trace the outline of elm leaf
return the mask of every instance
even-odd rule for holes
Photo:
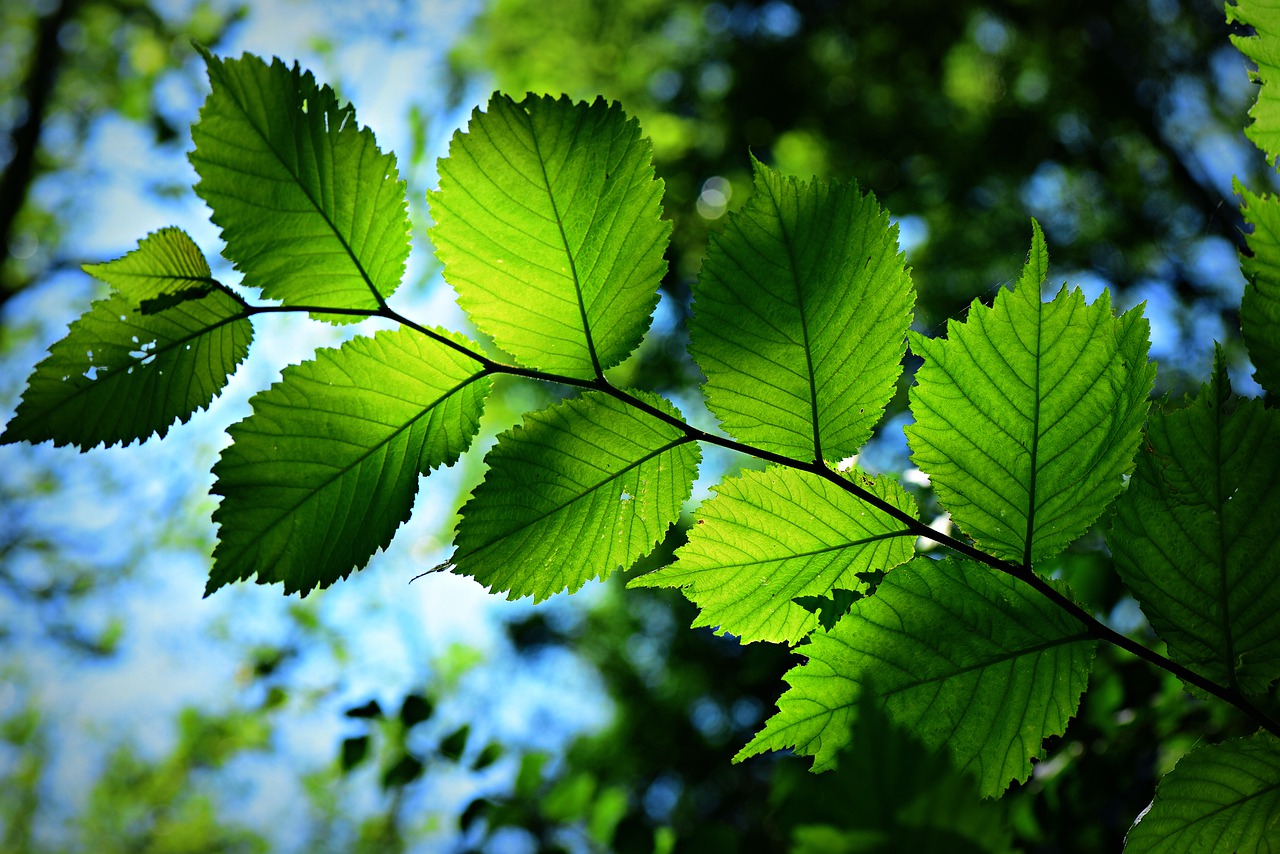
[[[754,194],[742,210],[729,214],[723,234],[713,234],[694,292],[690,352],[707,378],[705,389],[709,406],[733,438],[804,461],[851,457],[866,442],[893,394],[905,349],[904,336],[911,321],[914,291],[889,218],[871,194],[863,195],[856,185],[822,181],[804,182],[754,162]]]
[[[1117,570],[1176,661],[1213,680],[1251,694],[1263,693],[1280,674],[1280,557],[1275,548],[1275,529],[1259,521],[1280,519],[1280,412],[1265,408],[1261,400],[1233,398],[1222,354],[1219,350],[1213,376],[1196,398],[1179,410],[1154,412],[1148,422],[1146,443],[1138,455],[1136,470],[1118,503],[1108,540]]]
[[[73,444],[81,449],[164,436],[175,421],[185,422],[194,412],[208,406],[246,356],[254,333],[242,300],[213,279],[204,255],[184,231],[167,227],[149,235],[129,254],[108,263],[85,266],[86,271],[112,286],[112,292],[72,323],[67,335],[50,348],[49,355],[36,366],[16,412],[0,439],[0,443],[53,441],[57,445]]]
[[[224,497],[213,518],[221,527],[207,592],[256,574],[259,583],[283,582],[285,594],[326,586],[364,565],[376,550],[387,547],[395,531],[409,516],[421,474],[454,462],[473,440],[491,381],[478,362],[435,339],[405,327],[350,341],[338,348],[318,351],[314,359],[285,369],[280,381],[251,399],[253,414],[229,428],[232,441],[215,466],[214,493]],[[474,349],[463,337],[440,331],[439,335]]]
[[[916,535],[887,514],[863,502],[839,486],[811,473],[776,466],[724,480],[699,510],[687,543],[677,551],[675,563],[632,580],[631,587],[678,587],[701,609],[693,627],[708,626],[740,637],[742,641],[797,642],[819,625],[819,616],[793,601],[803,597],[824,597],[837,588],[863,593],[869,586],[858,574],[895,567],[913,557]],[[899,509],[916,516],[915,503],[900,486],[886,476],[872,478],[855,471],[848,477]]]
[[[473,323],[524,366],[579,377],[592,377],[621,362],[640,342],[657,302],[657,288],[666,270],[664,253],[672,225],[660,218],[663,182],[654,178],[650,143],[618,104],[597,98],[591,105],[531,95],[518,103],[496,92],[485,111],[476,110],[466,131],[455,134],[447,157],[439,161],[440,189],[428,195],[435,224],[430,233],[445,274]]]
[[[458,571],[514,599],[531,594],[538,602],[562,590],[575,591],[590,579],[626,567],[651,550],[678,517],[684,501],[689,497],[700,456],[698,448],[676,427],[602,392],[591,392],[527,416],[523,424],[501,434],[486,459],[490,470],[462,509],[452,561]],[[633,391],[634,396],[669,415],[677,416],[673,407],[657,395]]]
[[[830,632],[814,631],[809,645],[799,649],[809,660],[786,674],[790,688],[779,701],[779,710],[735,760],[786,747],[813,758],[815,772],[831,767],[847,743],[864,687],[878,695],[891,719],[934,750],[946,746],[957,768],[973,774],[984,797],[999,795],[1012,780],[1027,780],[1034,759],[1043,755],[1042,740],[1063,733],[1076,710],[1091,669],[1095,643],[1073,619],[1026,584],[971,561],[917,559],[888,573],[873,596],[858,601]]]
[[[1088,529],[1122,488],[1122,476],[1131,470],[1156,369],[1148,360],[1149,326],[1137,308],[1115,319],[1106,290],[1091,306],[1078,289],[1068,292],[1064,286],[1050,302],[1040,300],[1049,257],[1039,225],[1033,222],[1033,243],[1023,274],[1012,291],[1001,290],[989,308],[974,300],[965,322],[949,321],[946,340],[910,333],[910,348],[925,359],[910,395],[914,423],[905,428],[914,461],[930,478],[939,498],[958,526],[988,553],[1029,566],[1060,551]]]
[[[212,88],[191,131],[195,147],[189,157],[200,178],[194,190],[212,208],[212,221],[222,229],[226,255],[244,275],[243,286],[261,288],[263,296],[290,305],[376,311],[400,284],[410,246],[404,182],[399,179],[394,156],[380,151],[371,130],[358,126],[353,106],[340,104],[332,88],[318,84],[311,73],[246,54],[241,59],[222,59],[203,50]],[[332,322],[359,320],[359,316],[319,313],[314,316]]]

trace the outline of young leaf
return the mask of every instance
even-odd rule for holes
[[[82,449],[143,439],[155,434],[163,437],[175,421],[183,421],[212,401],[247,354],[253,331],[243,302],[213,279],[203,254],[184,231],[167,227],[148,236],[130,253],[115,261],[85,267],[86,271],[114,287],[110,297],[97,301],[70,328],[67,336],[50,347],[49,355],[36,366],[17,411],[0,439],[0,443],[53,440],[56,445],[72,444]]]
[[[699,450],[676,427],[603,393],[590,392],[526,417],[525,424],[502,434],[487,457],[489,472],[462,509],[453,561],[459,571],[514,599],[531,594],[538,602],[564,589],[575,591],[591,578],[625,568],[652,549],[677,517],[690,492],[700,457]],[[655,394],[632,392],[637,398],[674,417],[674,407]]]
[[[1261,733],[1250,738],[1201,747],[1184,756],[1157,786],[1154,800],[1126,836],[1125,853],[1200,851],[1271,851],[1280,835],[1280,744],[1273,735]]]
[[[1011,780],[1026,780],[1047,736],[1062,735],[1088,681],[1095,643],[1069,616],[1024,583],[975,563],[920,558],[887,574],[874,595],[859,601],[831,632],[815,631],[808,646],[800,649],[810,660],[786,674],[790,688],[779,700],[779,710],[735,759],[789,747],[814,758],[815,772],[832,766],[849,733],[864,685],[880,696],[891,718],[934,750],[945,745],[959,769],[973,773],[984,796],[999,795]]]
[[[203,50],[212,89],[192,130],[195,147],[189,158],[201,178],[194,190],[207,202],[226,242],[225,254],[244,274],[244,286],[261,288],[264,296],[294,306],[309,305],[375,311],[399,285],[410,248],[404,182],[399,180],[394,157],[379,150],[371,130],[359,127],[351,105],[340,106],[331,87],[318,85],[311,73],[275,60],[270,66],[254,55],[226,61]],[[319,313],[317,318],[345,323],[359,317]]]
[[[910,397],[915,423],[906,428],[914,462],[930,477],[940,499],[960,528],[991,554],[1027,565],[1056,554],[1088,528],[1121,489],[1123,475],[1131,469],[1156,370],[1148,360],[1148,325],[1138,308],[1114,319],[1107,291],[1089,306],[1080,291],[1062,288],[1052,302],[1041,302],[1040,290],[1049,260],[1040,226],[1033,223],[1033,243],[1023,274],[1012,291],[1000,291],[989,309],[974,300],[966,323],[948,322],[948,340],[909,335],[911,349],[925,358]]]
[[[1255,369],[1255,379],[1271,394],[1280,396],[1280,200],[1273,196],[1259,196],[1251,193],[1237,181],[1234,186],[1242,201],[1242,213],[1251,230],[1245,237],[1250,253],[1241,258],[1242,270],[1248,280],[1240,308],[1241,331]]]
[[[439,161],[440,189],[429,196],[435,225],[430,233],[446,277],[472,321],[522,365],[577,377],[591,377],[622,361],[640,342],[657,301],[657,288],[667,267],[663,256],[672,225],[660,219],[663,182],[654,178],[650,143],[616,103],[579,103],[530,95],[518,104],[503,94],[494,94],[485,112],[474,111],[467,131],[454,135],[448,158]]]
[[[710,626],[748,641],[796,642],[818,627],[819,616],[793,601],[799,597],[828,595],[834,587],[856,591],[868,589],[858,573],[892,568],[912,558],[916,535],[904,528],[903,524],[816,475],[776,466],[727,480],[716,488],[717,496],[703,504],[686,544],[677,551],[675,563],[632,580],[632,587],[679,587],[701,609],[693,627]],[[917,515],[914,502],[900,486],[886,476],[872,479],[856,472],[849,475],[874,494],[912,515]]]
[[[1280,56],[1274,48],[1274,34],[1280,31],[1280,10],[1272,3],[1261,0],[1236,0],[1225,5],[1227,21],[1254,28],[1256,34],[1248,36],[1230,35],[1231,40],[1238,50],[1253,62],[1257,70],[1250,75],[1259,85],[1257,101],[1249,113],[1253,120],[1252,124],[1245,128],[1245,134],[1266,154],[1268,161],[1274,164],[1280,152],[1280,94],[1276,90],[1277,79],[1280,74]]]
[[[911,321],[915,293],[896,241],[896,230],[871,194],[863,196],[855,184],[799,181],[754,161],[754,193],[744,209],[729,215],[723,234],[713,235],[694,292],[690,352],[707,378],[708,405],[735,439],[802,460],[839,459],[855,454],[871,434],[893,392],[905,350],[904,335]]]
[[[213,516],[221,531],[207,592],[256,573],[259,583],[283,581],[286,594],[326,586],[364,565],[375,551],[388,545],[395,530],[410,514],[420,475],[455,461],[473,439],[491,382],[473,359],[442,343],[406,328],[351,340],[339,348],[318,351],[314,360],[285,368],[281,381],[251,399],[254,414],[229,428],[232,442],[213,469],[217,479],[212,491],[224,498]],[[457,334],[441,333],[461,345],[472,346]]]
[[[1220,351],[1212,379],[1183,410],[1153,413],[1148,423],[1146,448],[1138,453],[1137,469],[1116,507],[1114,526],[1108,538],[1118,572],[1140,602],[1152,625],[1167,643],[1170,657],[1209,678],[1252,694],[1263,692],[1280,674],[1280,556],[1276,553],[1273,520],[1280,518],[1280,412],[1264,408],[1260,400],[1234,400]]]

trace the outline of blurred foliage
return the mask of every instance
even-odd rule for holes
[[[62,266],[88,260],[63,257],[61,234],[75,213],[65,205],[52,207],[38,191],[42,179],[74,168],[94,168],[79,161],[82,149],[100,117],[111,114],[149,128],[157,143],[185,146],[188,130],[154,98],[157,85],[195,54],[190,41],[213,45],[243,10],[200,0],[175,13],[174,4],[154,4],[141,0],[50,0],[0,4],[0,171],[0,306],[13,293]],[[163,193],[174,188],[150,187],[151,191]]]

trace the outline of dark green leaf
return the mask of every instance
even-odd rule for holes
[[[894,390],[914,302],[914,290],[897,245],[897,231],[872,195],[862,195],[855,184],[799,181],[755,162],[754,193],[745,208],[728,216],[725,232],[712,236],[694,294],[690,352],[706,376],[708,404],[733,438],[801,460],[839,460],[856,453],[871,434]]]
[[[1156,366],[1148,361],[1148,324],[1137,309],[1113,318],[1108,291],[1088,306],[1081,291],[1062,288],[1050,303],[1040,301],[1048,260],[1042,231],[1035,223],[1032,248],[1023,273],[1013,291],[1000,291],[989,309],[974,300],[965,323],[949,321],[947,340],[910,334],[911,349],[925,358],[910,396],[915,423],[906,428],[914,462],[930,477],[937,494],[960,528],[990,554],[1028,565],[1057,553],[1088,529],[1122,488],[1122,476],[1131,470]]]
[[[590,579],[626,567],[651,550],[677,518],[690,490],[701,454],[679,428],[602,392],[590,392],[526,417],[524,424],[502,434],[487,458],[489,472],[462,509],[453,560],[459,572],[472,576],[495,591],[507,591],[511,599],[532,595],[537,602],[565,589],[575,591]],[[635,392],[637,398],[669,416],[677,417],[674,407],[654,394]]]
[[[1181,759],[1173,770],[1158,783],[1154,801],[1126,836],[1125,854],[1144,854],[1148,852],[1272,852],[1280,840],[1280,745],[1274,736],[1264,733],[1252,737],[1198,748]]]
[[[405,754],[394,764],[385,770],[382,779],[382,785],[384,789],[397,788],[403,787],[411,783],[420,777],[425,769],[423,763],[412,755]]]
[[[1254,195],[1236,181],[1235,190],[1242,198],[1242,212],[1246,222],[1253,229],[1246,236],[1249,253],[1241,258],[1242,270],[1248,280],[1241,304],[1241,331],[1255,369],[1255,379],[1273,395],[1280,395],[1280,198]]]
[[[420,475],[455,461],[473,439],[491,382],[476,361],[437,339],[403,328],[353,340],[336,349],[318,351],[314,360],[285,369],[281,381],[252,399],[253,415],[229,428],[232,442],[213,469],[217,479],[212,491],[224,497],[213,517],[221,529],[207,592],[256,573],[260,583],[283,581],[286,594],[325,586],[363,566],[372,554],[389,543],[395,530],[410,514]],[[472,346],[458,335],[436,333],[459,346]]]
[[[345,738],[342,743],[340,762],[343,771],[348,772],[362,762],[367,756],[370,740],[369,736],[364,736]]]
[[[94,303],[70,328],[67,336],[53,345],[47,357],[36,366],[16,413],[0,439],[0,443],[53,441],[57,445],[73,444],[82,449],[100,445],[124,444],[156,435],[163,437],[175,421],[184,421],[212,401],[247,354],[253,333],[243,302],[215,281],[200,250],[182,230],[167,227],[146,237],[133,252],[112,262],[85,267],[88,272],[113,286],[111,295]],[[146,314],[139,307],[149,301],[192,294],[161,310]]]
[[[1276,548],[1276,520],[1280,519],[1280,412],[1264,408],[1262,401],[1235,399],[1219,352],[1213,379],[1182,409],[1151,414],[1146,445],[1138,454],[1137,468],[1118,504],[1109,542],[1118,572],[1140,602],[1153,627],[1167,643],[1170,657],[1216,682],[1258,694],[1280,675],[1280,553]]]
[[[454,135],[448,158],[439,161],[440,189],[429,196],[434,224],[431,234],[447,280],[459,294],[459,302],[476,326],[525,366],[586,378],[621,362],[640,342],[657,301],[657,288],[666,270],[664,252],[671,227],[661,216],[662,181],[654,179],[650,143],[616,103],[579,103],[530,95],[519,103],[495,93],[485,112],[474,111],[467,131]]]
[[[464,725],[445,737],[440,744],[438,751],[444,758],[456,762],[461,758],[465,751],[470,732],[469,725]]]
[[[974,775],[984,796],[999,795],[1011,780],[1027,780],[1033,759],[1043,755],[1042,740],[1064,732],[1088,680],[1095,645],[1086,631],[1032,587],[976,563],[920,558],[887,574],[874,596],[859,601],[831,632],[814,632],[809,645],[799,648],[810,660],[786,674],[791,687],[779,700],[779,711],[736,759],[788,747],[814,758],[814,771],[831,767],[846,744],[864,685],[880,696],[892,720],[933,749],[946,747],[957,767]]]
[[[419,694],[407,694],[403,701],[399,716],[403,726],[408,729],[428,719],[432,713],[433,707],[431,703]]]
[[[901,522],[863,502],[838,485],[813,474],[776,466],[722,481],[715,497],[701,506],[687,544],[677,550],[675,563],[632,580],[631,587],[679,587],[701,610],[693,626],[710,626],[748,642],[759,640],[797,642],[819,625],[817,615],[794,600],[800,597],[826,596],[835,586],[861,592],[868,588],[858,574],[897,566],[913,557],[916,536]],[[855,471],[848,478],[914,517],[915,503],[898,484],[884,476],[874,479]]]
[[[270,66],[254,55],[226,61],[204,51],[212,89],[191,132],[196,147],[189,157],[201,179],[194,190],[212,208],[212,221],[222,229],[226,255],[244,274],[243,284],[287,305],[375,310],[400,284],[409,250],[409,228],[404,183],[399,179],[393,155],[381,153],[371,130],[359,127],[352,106],[339,104],[331,87],[318,85],[312,74],[274,60]],[[339,323],[357,318],[318,313],[319,318]]]
[[[364,719],[382,717],[382,711],[380,706],[377,701],[371,699],[365,704],[347,709],[344,714],[348,717]]]

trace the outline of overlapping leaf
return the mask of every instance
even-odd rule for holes
[[[259,583],[283,581],[286,594],[328,585],[363,565],[374,552],[388,544],[396,528],[409,517],[420,474],[455,461],[473,439],[491,382],[475,360],[440,341],[406,328],[351,340],[339,348],[318,351],[314,360],[286,368],[279,383],[252,398],[252,415],[228,429],[233,441],[215,466],[214,493],[224,497],[213,517],[221,529],[208,591],[256,573]],[[457,335],[438,333],[458,345],[475,347]]]
[[[114,261],[84,268],[113,287],[113,291],[72,324],[67,336],[50,347],[49,355],[36,366],[19,406],[0,442],[53,440],[57,445],[72,444],[84,449],[101,444],[127,443],[154,435],[164,436],[175,421],[186,421],[192,413],[210,404],[247,353],[253,333],[242,302],[212,278],[206,259],[186,233],[173,227],[150,234],[130,253]]]
[[[663,183],[654,178],[650,143],[616,103],[579,103],[530,95],[519,103],[495,93],[485,112],[474,111],[468,130],[453,137],[448,158],[440,161],[440,189],[430,195],[431,213],[436,222],[431,233],[445,275],[472,321],[522,364],[550,372],[588,378],[622,361],[640,342],[657,301],[657,287],[666,269],[664,253],[671,226],[660,218]]]
[[[1257,101],[1250,111],[1253,121],[1244,132],[1266,155],[1273,164],[1280,153],[1280,94],[1275,90],[1280,78],[1280,7],[1270,0],[1235,0],[1225,5],[1227,21],[1254,28],[1255,34],[1250,36],[1232,35],[1231,40],[1240,51],[1254,63],[1256,70],[1251,76],[1260,84]]]
[[[1064,732],[1088,680],[1095,645],[1087,633],[1058,607],[1023,583],[975,563],[919,558],[887,574],[874,596],[858,601],[830,632],[816,631],[803,651],[810,661],[786,674],[790,688],[779,700],[779,710],[736,759],[787,747],[814,758],[814,771],[832,766],[838,751],[847,743],[861,693],[868,687],[881,697],[891,718],[933,748],[947,747],[958,768],[974,774],[985,797],[1001,793],[1011,780],[1025,780],[1031,772],[1031,759],[1041,756],[1043,739]]]
[[[1280,675],[1280,553],[1276,549],[1274,520],[1280,519],[1280,412],[1264,408],[1261,400],[1234,400],[1220,352],[1213,377],[1197,398],[1181,410],[1153,413],[1147,428],[1148,437],[1127,490],[1119,499],[1109,541],[1117,568],[1175,660],[1219,683],[1260,694]]]
[[[318,85],[312,74],[274,60],[270,66],[254,55],[227,61],[205,52],[212,89],[191,132],[196,147],[189,157],[201,179],[194,189],[208,204],[226,242],[225,254],[244,274],[243,285],[261,288],[263,295],[288,305],[373,310],[399,286],[410,248],[404,182],[399,180],[394,157],[379,150],[372,131],[358,126],[353,107],[339,104],[331,87]],[[323,313],[316,316],[336,323],[359,318]]]
[[[1280,746],[1275,737],[1265,733],[1249,738],[1201,747],[1186,755],[1157,786],[1154,801],[1126,836],[1125,853],[1216,851],[1249,852],[1274,850],[1280,835]]]
[[[826,596],[835,588],[861,592],[868,588],[858,573],[888,569],[912,558],[916,536],[903,523],[858,499],[839,486],[810,473],[778,466],[726,480],[716,488],[717,495],[702,505],[687,544],[678,549],[675,563],[632,580],[631,586],[678,587],[701,609],[693,627],[711,626],[747,641],[797,642],[818,626],[818,617],[794,601],[797,597]],[[892,480],[884,476],[873,479],[855,472],[850,477],[880,498],[915,517],[915,502]]]
[[[1246,222],[1253,229],[1245,236],[1250,253],[1241,258],[1242,270],[1248,280],[1241,303],[1241,331],[1254,366],[1256,380],[1273,395],[1280,394],[1280,198],[1254,195],[1236,181],[1235,189],[1242,199],[1242,212]]]
[[[723,234],[713,235],[694,293],[690,353],[706,375],[708,404],[734,439],[802,460],[839,459],[855,454],[867,439],[893,393],[914,302],[913,286],[897,247],[896,230],[871,194],[862,195],[855,184],[799,181],[755,162],[754,194],[744,209],[729,215]]]
[[[974,300],[965,323],[949,321],[946,341],[911,333],[910,348],[925,358],[910,397],[915,423],[906,428],[914,462],[929,475],[937,494],[960,528],[991,554],[1026,564],[1054,555],[1086,530],[1122,488],[1122,475],[1131,469],[1155,374],[1154,364],[1148,362],[1149,326],[1137,308],[1115,319],[1107,291],[1089,306],[1080,291],[1063,288],[1051,302],[1041,302],[1040,291],[1048,261],[1043,235],[1036,223],[1030,257],[1014,290],[1000,292],[989,309]]]
[[[489,472],[462,510],[453,562],[459,571],[514,599],[531,594],[536,602],[564,589],[576,590],[588,580],[627,567],[652,548],[676,519],[690,492],[700,456],[697,448],[674,426],[603,393],[591,392],[527,416],[523,425],[502,434],[487,458]],[[671,405],[655,395],[636,392],[637,398],[674,417]]]

